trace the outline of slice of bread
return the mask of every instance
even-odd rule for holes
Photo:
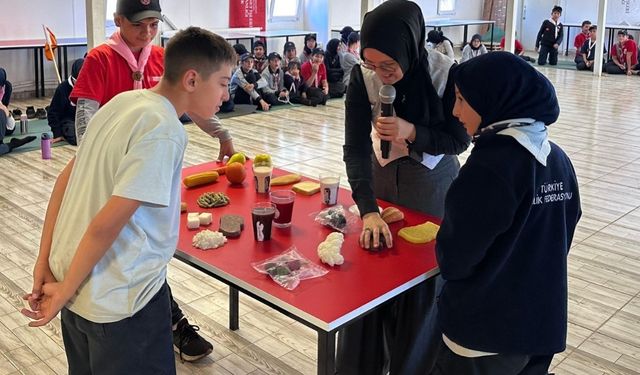
[[[304,181],[296,184],[292,186],[292,190],[296,192],[297,193],[304,195],[312,195],[318,193],[320,190],[320,184],[315,182],[309,181]]]
[[[416,244],[420,244],[427,243],[434,240],[436,237],[440,226],[429,221],[422,224],[414,226],[401,228],[397,235],[409,242]]]

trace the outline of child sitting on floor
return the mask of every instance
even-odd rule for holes
[[[75,124],[76,106],[71,102],[69,98],[81,69],[84,59],[75,60],[72,66],[71,76],[65,81],[58,86],[52,98],[47,115],[48,123],[53,133],[53,138],[52,143],[63,141],[67,141],[70,145],[77,145]]]
[[[267,86],[263,88],[263,94],[272,96],[278,99],[272,105],[277,105],[285,103],[288,101],[288,91],[285,87],[284,82],[284,72],[281,68],[281,56],[276,52],[272,52],[267,56],[268,66],[262,71],[262,78],[267,82]]]
[[[474,34],[471,39],[470,43],[465,46],[462,53],[461,63],[470,60],[471,58],[479,56],[488,53],[486,47],[482,43],[480,34]]]
[[[257,108],[267,112],[273,103],[267,102],[266,98],[263,97],[261,89],[266,86],[266,82],[262,78],[258,72],[253,68],[254,60],[252,54],[246,53],[239,58],[241,62],[239,67],[235,72],[231,81],[230,88],[231,95],[235,104],[255,104],[259,107]]]
[[[308,87],[303,79],[300,75],[300,63],[297,61],[290,61],[288,65],[288,69],[284,77],[284,87],[289,91],[289,99],[291,103],[301,104],[316,107],[323,99],[315,95],[312,90],[308,95]]]

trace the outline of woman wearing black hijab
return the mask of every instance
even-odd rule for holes
[[[444,36],[442,31],[438,30],[430,30],[427,36],[427,40],[431,45],[433,49],[451,58],[451,59],[455,59],[453,47],[453,43],[448,38]]]
[[[387,246],[392,246],[393,240],[388,227],[379,216],[376,197],[438,217],[443,215],[445,193],[458,172],[459,164],[456,156],[468,147],[470,140],[462,126],[451,114],[454,101],[453,85],[446,82],[453,61],[440,54],[428,54],[424,47],[425,39],[425,26],[421,10],[415,3],[402,0],[389,0],[365,15],[361,32],[361,48],[362,66],[356,65],[352,70],[346,100],[344,159],[353,196],[363,220],[363,231],[360,235],[360,243],[363,248],[378,247],[381,235]],[[392,375],[426,374],[435,355],[431,352],[439,336],[433,327],[434,317],[435,282],[431,280],[423,283],[344,329],[339,336],[337,366],[339,374],[385,374],[390,370]],[[396,91],[394,106],[396,117],[380,117],[379,88],[384,84],[393,85]],[[391,144],[390,158],[381,158],[380,140],[389,140]]]
[[[565,351],[567,324],[567,256],[581,211],[577,180],[571,161],[560,148],[548,140],[547,126],[555,122],[560,112],[554,87],[543,75],[517,56],[507,52],[495,52],[475,58],[454,68],[452,75],[457,97],[453,112],[473,137],[475,146],[447,194],[443,221],[437,237],[436,251],[444,284],[438,302],[438,317],[444,340],[433,374],[516,375],[546,375],[554,353]]]
[[[462,56],[460,61],[461,63],[469,60],[472,58],[488,53],[486,47],[482,43],[480,34],[474,34],[472,37],[470,42],[463,48]]]
[[[329,86],[329,96],[332,98],[339,98],[343,96],[345,92],[345,86],[343,82],[343,78],[344,72],[341,65],[338,49],[340,44],[340,40],[335,38],[328,41],[324,57],[324,62],[327,72],[327,79]]]

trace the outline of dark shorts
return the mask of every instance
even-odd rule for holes
[[[158,293],[154,296],[144,308],[131,317],[112,323],[95,323],[85,319],[65,308],[62,311],[62,330],[65,349],[68,362],[70,375],[89,374],[95,375],[146,374],[163,375],[176,373],[172,341],[171,318],[168,287],[166,282]]]

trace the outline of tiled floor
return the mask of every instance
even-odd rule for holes
[[[619,374],[640,374],[640,100],[638,94],[640,77],[606,76],[597,79],[588,73],[542,68],[556,87],[561,103],[561,118],[550,129],[552,139],[570,154],[579,176],[584,214],[579,226],[569,260],[569,331],[567,351],[556,356],[553,365],[556,374],[588,375]],[[43,329],[31,329],[17,311],[23,305],[20,296],[31,288],[31,271],[38,249],[38,242],[47,201],[57,174],[75,151],[72,147],[54,147],[52,160],[41,161],[39,151],[9,154],[0,158],[0,374],[65,374],[66,368],[58,318]],[[195,364],[177,364],[180,374],[315,374],[315,333],[284,316],[248,298],[241,297],[241,329],[234,333],[227,329],[227,290],[225,286],[177,261],[172,261],[169,268],[169,278],[175,294],[192,322],[199,325],[203,334],[215,343],[215,350],[211,356]],[[344,106],[341,101],[331,101],[327,107],[295,108],[228,119],[223,122],[231,131],[237,148],[251,155],[264,152],[270,153],[278,167],[314,176],[323,169],[344,171],[341,148],[343,141]],[[185,159],[185,165],[209,161],[217,155],[217,142],[201,133],[195,126],[188,126],[190,142]]]

